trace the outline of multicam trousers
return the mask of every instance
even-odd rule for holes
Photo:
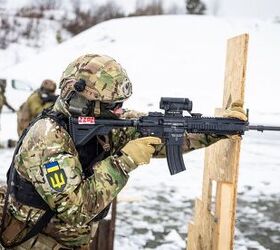
[[[31,250],[29,249],[36,250],[62,250],[73,249],[88,250],[91,248],[88,246],[84,246],[77,248],[70,248],[62,245],[52,238],[46,235],[40,233],[34,237],[23,243],[19,246],[13,248],[13,249],[18,250]],[[15,219],[10,224],[9,228],[5,230],[5,234],[7,238],[9,238],[9,234],[12,238],[14,236],[14,232],[20,227],[21,222],[20,222]],[[5,193],[6,191],[6,187],[4,186],[0,186],[0,218],[2,218],[3,209]],[[5,248],[0,245],[0,250],[4,250]]]

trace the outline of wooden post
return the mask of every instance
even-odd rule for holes
[[[237,188],[240,150],[240,139],[227,139],[222,140],[207,148],[205,154],[203,183],[202,198],[195,201],[195,213],[193,221],[189,224],[187,246],[187,250],[232,250],[233,246],[237,193]],[[221,116],[224,109],[230,107],[231,103],[238,101],[244,104],[244,92],[246,68],[247,57],[248,37],[247,33],[239,36],[229,39],[227,45],[227,51],[224,88],[223,105],[221,109],[216,109],[215,115]]]
[[[115,198],[111,206],[111,218],[109,219],[104,219],[99,222],[98,230],[97,231],[92,243],[90,247],[90,249],[95,250],[113,250],[114,246],[115,223],[116,217],[117,200]]]

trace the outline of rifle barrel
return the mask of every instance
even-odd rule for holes
[[[264,130],[275,131],[280,131],[280,127],[278,126],[272,126],[256,125],[249,125],[248,128],[248,130],[255,130],[263,132]]]

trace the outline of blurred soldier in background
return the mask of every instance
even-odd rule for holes
[[[97,136],[93,138],[84,146],[76,146],[70,136],[68,123],[69,117],[80,117],[90,116],[98,118],[104,118],[119,119],[122,114],[122,103],[132,95],[132,85],[124,69],[112,57],[90,54],[80,57],[70,64],[63,73],[60,83],[61,92],[53,108],[45,111],[40,116],[33,120],[28,128],[23,134],[18,143],[8,175],[8,196],[5,201],[0,191],[0,204],[5,204],[0,213],[3,214],[0,234],[2,239],[2,245],[7,248],[20,249],[90,249],[89,245],[97,229],[99,221],[106,216],[111,202],[128,182],[129,173],[140,165],[149,163],[151,158],[165,156],[164,145],[158,137],[142,137],[135,128],[125,128],[115,129],[107,136]],[[184,153],[207,146],[219,140],[228,137],[215,135],[191,134],[186,133],[183,148]],[[226,115],[246,119],[242,107],[235,107],[233,111]]]
[[[17,113],[17,131],[19,136],[20,136],[25,128],[28,127],[29,123],[39,114],[45,109],[49,107],[54,104],[57,98],[55,94],[56,87],[56,83],[51,80],[47,79],[42,82],[42,83],[39,89],[35,91],[28,97],[27,101],[22,104],[19,109]]]
[[[7,80],[5,79],[0,79],[0,113],[1,115],[2,111],[4,105],[8,108],[13,112],[17,112],[16,111],[7,101],[5,94],[6,90]],[[0,148],[10,147],[14,147],[17,141],[10,139],[9,138],[7,142],[1,141],[0,144]]]
[[[8,107],[6,108],[9,108],[12,112],[16,112],[16,110],[7,102],[5,94],[7,82],[6,79],[0,79],[0,114],[2,111],[2,109],[4,105]]]

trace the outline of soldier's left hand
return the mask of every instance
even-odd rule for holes
[[[245,112],[242,106],[242,105],[241,101],[235,101],[237,102],[233,102],[229,108],[224,111],[223,117],[230,118],[236,118],[240,120],[247,121],[247,117]]]

